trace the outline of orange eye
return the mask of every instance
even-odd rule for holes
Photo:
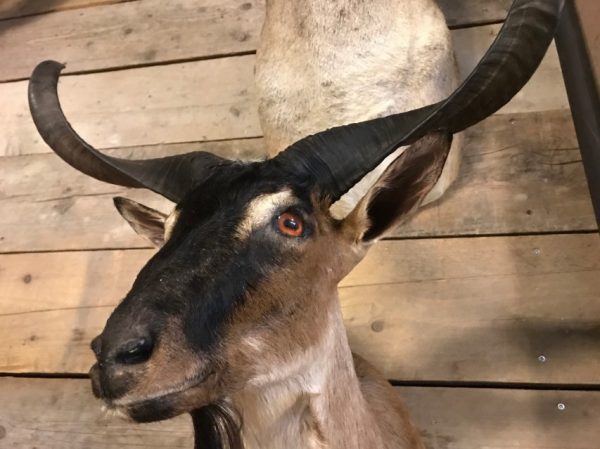
[[[288,212],[284,212],[277,217],[277,225],[278,229],[283,235],[291,237],[299,237],[303,235],[304,229],[304,225],[302,219],[298,215]]]

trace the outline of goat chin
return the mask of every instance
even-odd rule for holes
[[[111,407],[105,404],[101,405],[101,411],[103,415],[103,418],[108,420],[116,418],[129,422],[133,422],[133,419],[120,407]]]

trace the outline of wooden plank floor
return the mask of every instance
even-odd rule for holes
[[[468,239],[425,239],[383,242],[373,248],[367,258],[341,285],[341,301],[351,342],[354,349],[376,363],[393,380],[417,380],[595,384],[600,370],[600,330],[594,318],[599,316],[600,242],[596,235],[572,234]],[[0,255],[0,339],[6,349],[0,356],[0,372],[86,373],[93,362],[88,342],[100,332],[109,314],[126,292],[139,269],[152,254],[152,250],[110,250]],[[539,355],[544,355],[550,363],[539,363]]]
[[[100,149],[145,145],[254,137],[260,135],[253,81],[254,55],[245,55],[97,73],[66,77],[60,82],[61,103],[72,124],[84,138]],[[0,76],[0,97],[6,99],[6,106],[0,113],[0,127],[11,130],[10,134],[0,135],[0,155],[18,155],[49,152],[49,148],[41,141],[30,118],[26,95],[27,81],[9,82],[11,74]],[[544,60],[539,71],[517,97],[499,112],[506,113],[540,112],[567,109],[568,103],[564,87],[558,84],[562,80],[556,51],[553,47]],[[453,32],[457,47],[457,56],[460,72],[466,76],[496,36],[498,24],[457,30]],[[62,59],[58,51],[27,62],[24,75],[28,76],[37,61],[52,57]]]
[[[460,388],[405,388],[398,389],[408,405],[429,449],[497,449],[516,448],[539,449],[597,449],[597,428],[600,423],[600,392],[555,391]],[[124,422],[117,418],[104,415],[98,407],[89,406],[94,401],[87,380],[63,379],[25,379],[5,378],[0,385],[0,396],[12,406],[0,408],[0,447],[14,449],[82,449],[185,448],[193,447],[190,430],[191,424],[186,415],[164,422],[143,425]],[[532,429],[544,430],[535,434]],[[565,409],[559,410],[559,404],[563,404]]]
[[[94,145],[121,157],[150,157],[206,149],[231,158],[252,159],[265,157],[257,117],[253,77],[254,53],[264,10],[264,0],[46,0],[4,0],[0,5],[0,99],[0,318],[0,449],[166,447],[191,447],[191,427],[186,417],[150,425],[135,425],[104,416],[91,396],[88,379],[80,379],[93,361],[89,344],[153,250],[124,223],[113,209],[111,197],[121,194],[167,211],[172,205],[150,193],[104,184],[83,176],[59,160],[40,140],[29,117],[26,99],[27,78],[37,62],[48,57],[67,62],[67,73],[59,87],[64,108],[74,127]],[[529,449],[597,449],[600,435],[600,323],[600,243],[554,47],[526,88],[496,115],[468,131],[460,178],[439,203],[430,205],[373,250],[341,285],[342,307],[352,347],[402,385],[401,390],[430,449],[520,448]],[[465,76],[494,38],[511,0],[439,0],[453,33],[460,71]]]
[[[82,8],[106,4],[117,3],[127,1],[137,1],[135,0],[3,0],[0,6],[0,20],[5,19],[11,19],[56,11]]]

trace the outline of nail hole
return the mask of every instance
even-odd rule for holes
[[[381,320],[375,320],[371,325],[371,329],[375,332],[379,332],[383,331],[384,327],[384,322]]]

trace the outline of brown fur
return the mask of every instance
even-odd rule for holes
[[[395,391],[379,372],[349,350],[336,286],[364,256],[371,243],[404,218],[422,202],[440,176],[450,145],[449,137],[440,134],[424,137],[392,163],[363,200],[344,221],[331,217],[329,203],[312,196],[311,235],[307,238],[290,238],[272,235],[282,248],[277,265],[246,290],[246,297],[232,310],[220,332],[218,346],[203,354],[188,348],[181,321],[171,320],[163,331],[151,357],[137,374],[136,385],[114,404],[127,408],[130,404],[166,395],[173,414],[201,409],[209,404],[218,403],[239,413],[242,421],[241,435],[246,449],[357,449],[370,448],[393,449],[423,449],[419,435]],[[271,223],[274,212],[292,206],[298,201],[290,189],[285,188],[274,193],[257,195],[249,204],[235,234],[239,240],[252,238],[253,231]],[[385,195],[396,190],[401,201],[388,203]],[[383,202],[385,208],[374,207]]]

